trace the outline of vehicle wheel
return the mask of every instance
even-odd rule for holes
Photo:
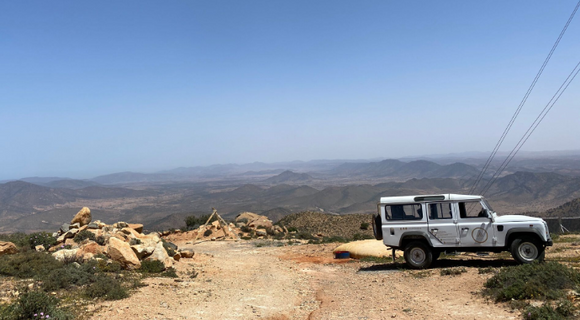
[[[527,264],[532,262],[535,260],[543,261],[545,257],[545,248],[532,238],[528,237],[522,237],[514,240],[511,245],[510,250],[513,257],[516,261],[523,264]]]
[[[379,214],[375,214],[373,217],[373,222],[372,224],[373,228],[373,232],[376,240],[381,240],[383,239],[382,226],[381,216]]]
[[[408,244],[405,248],[404,252],[404,256],[407,266],[413,269],[422,269],[427,268],[432,264],[433,258],[432,250],[423,242],[416,241]]]

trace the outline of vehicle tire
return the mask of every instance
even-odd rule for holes
[[[431,248],[423,242],[415,241],[410,243],[405,247],[404,252],[404,256],[406,263],[409,268],[416,269],[423,269],[428,268],[431,264],[433,260],[433,256]]]
[[[513,257],[516,261],[522,264],[527,264],[531,263],[536,260],[543,261],[545,257],[545,248],[536,240],[530,237],[520,237],[522,238],[517,238],[511,243],[510,250]]]
[[[382,222],[381,217],[379,214],[375,214],[373,217],[373,224],[372,222],[374,236],[376,240],[381,240],[383,239],[382,226]]]

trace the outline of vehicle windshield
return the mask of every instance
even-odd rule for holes
[[[485,205],[488,209],[490,211],[495,212],[489,203],[486,199],[483,199],[483,201]]]

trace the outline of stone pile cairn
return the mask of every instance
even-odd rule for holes
[[[207,224],[202,225],[196,229],[184,232],[177,230],[173,232],[167,231],[161,233],[162,237],[170,241],[184,240],[205,241],[233,240],[253,238],[260,239],[266,239],[278,236],[283,236],[288,234],[288,230],[284,227],[273,225],[273,223],[268,217],[249,212],[244,212],[235,217],[235,223],[224,224],[217,220]]]
[[[172,267],[175,261],[179,261],[180,257],[189,258],[193,257],[193,251],[187,250],[180,251],[174,244],[168,244],[169,250],[164,247],[164,242],[157,233],[143,234],[143,225],[120,222],[108,225],[98,220],[93,222],[89,208],[84,207],[75,215],[70,224],[64,223],[60,230],[52,235],[57,239],[57,243],[48,249],[57,260],[76,259],[89,260],[100,254],[104,255],[120,264],[125,269],[133,270],[139,268],[143,260],[156,260],[162,262],[166,268]],[[87,231],[93,233],[97,241],[86,239],[76,243],[73,238],[81,231]],[[44,251],[44,247],[41,245],[36,247],[36,251]],[[171,257],[168,252],[172,253]]]

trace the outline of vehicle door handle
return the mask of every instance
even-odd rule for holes
[[[463,228],[460,230],[464,231],[468,231],[470,229],[468,228]]]

